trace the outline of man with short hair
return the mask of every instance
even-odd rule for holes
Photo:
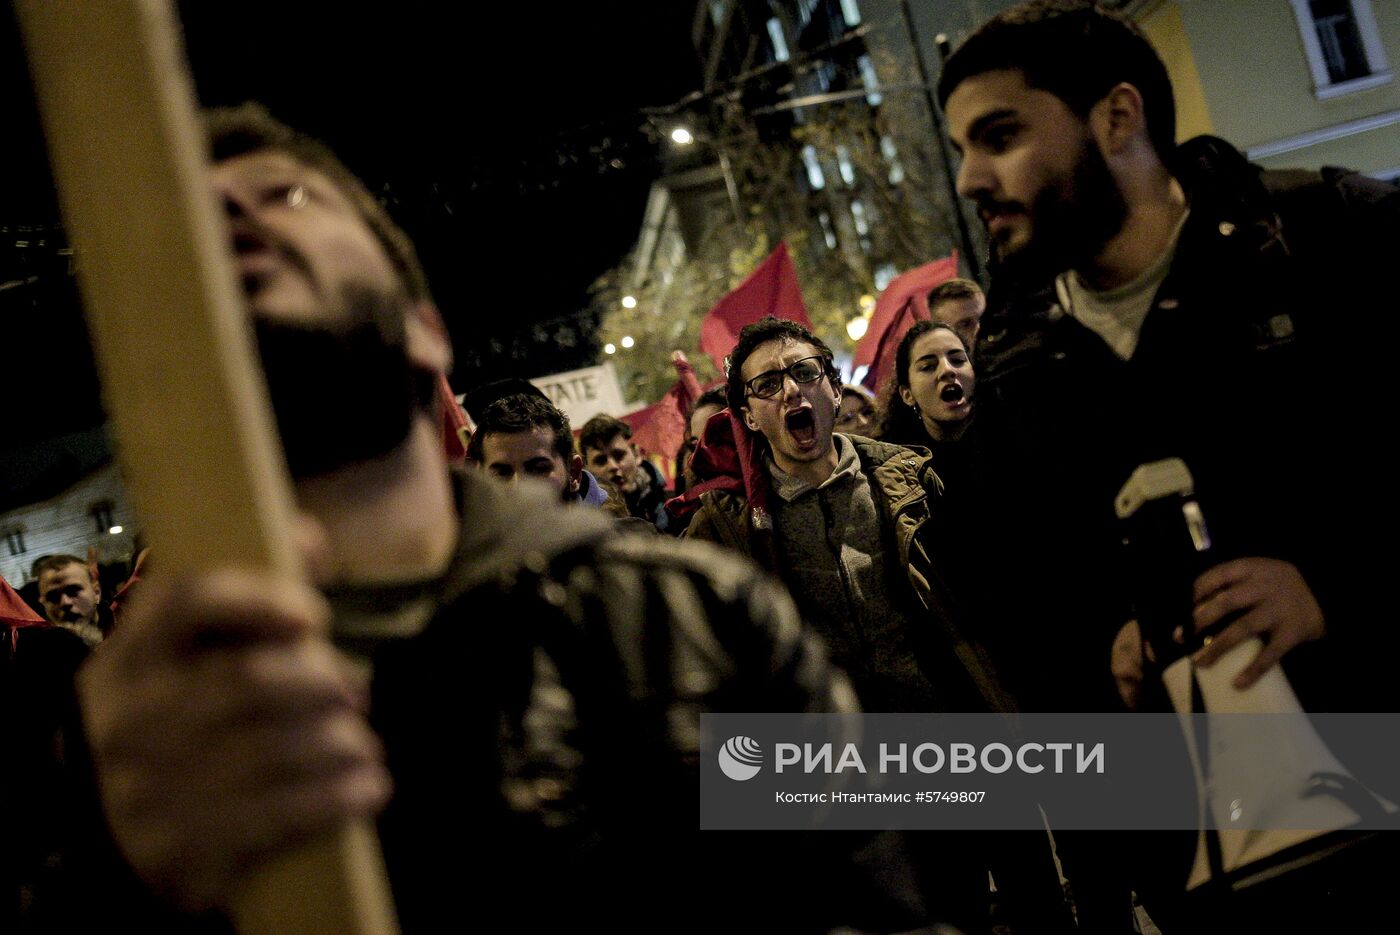
[[[33,564],[33,574],[37,581],[39,599],[49,620],[80,637],[89,648],[99,645],[105,635],[100,625],[101,595],[100,582],[95,579],[87,562],[71,554],[57,554],[40,558]]]
[[[83,726],[68,741],[89,748],[106,823],[124,859],[155,893],[193,914],[226,909],[250,869],[351,819],[383,813],[378,826],[403,930],[435,931],[462,917],[462,906],[522,929],[603,926],[617,930],[719,929],[739,904],[774,927],[916,927],[928,918],[921,908],[877,898],[851,906],[843,876],[854,872],[833,837],[704,838],[695,826],[700,711],[852,711],[851,693],[779,589],[748,565],[698,545],[614,535],[612,524],[592,511],[566,509],[543,490],[490,483],[474,472],[449,472],[427,375],[447,366],[451,354],[411,249],[379,205],[325,148],[248,105],[212,117],[213,186],[222,200],[293,475],[304,548],[326,596],[303,583],[229,567],[177,582],[152,571],[118,630],[80,675]],[[344,365],[332,375],[373,385],[379,405],[324,428],[300,421],[301,374]],[[358,633],[375,663],[372,687],[323,640],[334,610],[337,629]],[[783,887],[822,881],[810,900],[771,900],[775,876]],[[110,901],[91,900],[72,908],[117,916]],[[310,449],[288,429],[313,433]],[[695,902],[700,890],[726,898]]]
[[[572,431],[566,416],[541,394],[520,393],[504,397],[488,405],[482,413],[467,448],[467,459],[499,479],[512,482],[524,477],[542,481],[558,492],[563,502],[602,506],[609,500],[607,493],[584,467],[582,458],[575,453]]]
[[[630,515],[650,522],[660,531],[666,532],[670,519],[664,507],[667,491],[662,473],[648,460],[642,456],[631,439],[633,429],[625,422],[604,413],[587,420],[580,433],[579,446],[587,466],[623,499]]]
[[[975,348],[981,318],[986,306],[985,294],[977,283],[967,279],[955,278],[942,283],[930,290],[927,297],[927,305],[932,319],[947,325],[955,331],[969,349]]]
[[[685,537],[712,541],[752,556],[784,580],[805,618],[828,640],[834,661],[849,674],[865,709],[884,712],[1010,711],[1000,680],[972,635],[961,627],[930,557],[940,484],[926,454],[865,438],[833,432],[843,388],[829,346],[798,323],[770,317],[744,327],[728,360],[727,403],[751,435],[757,462],[750,473],[756,478],[746,495],[730,488],[704,491]],[[993,867],[1008,908],[1030,931],[1053,932],[1068,926],[1043,833],[1008,838],[956,835],[941,843],[920,837],[915,843],[940,849],[924,851],[922,869],[946,897],[952,920],[967,931],[986,930],[988,868]]]
[[[1209,634],[1193,661],[1204,668],[1253,635],[1263,644],[1233,681],[1242,690],[1281,661],[1309,710],[1394,710],[1394,627],[1375,625],[1375,610],[1392,604],[1388,558],[1352,532],[1351,518],[1364,515],[1374,528],[1393,528],[1391,498],[1373,496],[1393,483],[1376,429],[1393,415],[1393,252],[1400,239],[1400,192],[1351,172],[1262,171],[1221,139],[1202,137],[1177,145],[1172,85],[1161,60],[1135,24],[1090,2],[1048,1],[1022,4],[982,25],[947,61],[937,88],[961,162],[957,188],[975,203],[992,242],[995,276],[978,352],[979,410],[972,434],[979,461],[983,580],[970,590],[992,628],[1002,633],[1021,697],[1037,710],[1111,710],[1119,705],[1108,663],[1115,634],[1128,648],[1114,657],[1119,679],[1142,682],[1143,657],[1124,560],[1114,498],[1137,466],[1173,456],[1187,463],[1210,530],[1215,567],[1178,585],[1195,608],[1158,650]],[[1365,918],[1379,900],[1359,871],[1308,900],[1260,900],[1241,918],[1231,902],[1200,914],[1190,930],[1271,930],[1265,918],[1287,925],[1362,931],[1385,923]],[[1299,441],[1306,426],[1324,443],[1316,454]]]

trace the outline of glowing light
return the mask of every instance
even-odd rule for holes
[[[685,127],[676,127],[671,131],[670,138],[677,144],[682,146],[691,144],[694,138],[691,132]]]
[[[603,349],[605,354],[612,355],[616,353],[617,347],[612,343],[605,344]]]
[[[109,528],[109,534],[114,534],[112,535],[120,534],[124,531],[124,527],[120,525],[114,525]]]
[[[621,303],[624,308],[631,309],[637,307],[637,301],[635,297],[631,295],[626,295],[621,299]]]
[[[846,326],[846,330],[851,340],[858,341],[867,333],[869,323],[868,319],[863,316],[858,316],[849,320]]]
[[[621,340],[621,346],[624,348],[632,348],[635,343],[634,338],[630,336],[624,336]]]

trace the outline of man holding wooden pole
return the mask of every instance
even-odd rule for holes
[[[850,860],[843,835],[775,835],[760,841],[697,833],[699,711],[831,711],[851,708],[850,689],[800,623],[787,596],[748,565],[702,546],[614,537],[607,519],[448,469],[437,427],[433,376],[450,363],[450,350],[410,246],[362,186],[322,147],[247,106],[212,117],[213,184],[224,207],[295,489],[300,547],[322,590],[272,573],[227,568],[181,579],[154,572],[137,593],[121,628],[79,678],[85,726],[107,823],[124,858],[148,886],[188,912],[221,911],[235,899],[249,869],[344,822],[378,815],[393,890],[404,929],[436,931],[494,917],[524,929],[599,920],[618,930],[719,926],[741,904],[748,923],[768,905],[781,929],[911,928],[929,915],[897,881],[899,861],[884,851],[878,883]],[[370,387],[365,406],[329,411],[306,403],[313,382]],[[320,637],[329,629],[373,660],[373,686]],[[771,899],[801,879],[803,900]]]

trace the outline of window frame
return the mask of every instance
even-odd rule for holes
[[[1358,29],[1370,74],[1362,77],[1334,83],[1330,79],[1315,21],[1308,0],[1290,0],[1298,24],[1313,83],[1314,93],[1318,100],[1327,100],[1385,85],[1393,79],[1385,54],[1380,32],[1370,0],[1348,0]]]

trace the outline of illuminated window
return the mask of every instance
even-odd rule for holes
[[[803,146],[802,157],[806,167],[810,187],[814,190],[822,190],[825,186],[825,178],[815,148],[811,145]]]
[[[882,95],[878,93],[879,83],[878,77],[872,61],[868,55],[863,55],[858,58],[857,63],[865,88],[872,93],[867,93],[867,101],[870,106],[879,106],[883,99]]]
[[[854,199],[851,203],[850,208],[854,225],[857,232],[860,236],[864,237],[869,234],[869,226],[867,218],[866,211],[862,202]]]
[[[780,21],[776,18],[770,18],[767,22],[767,28],[776,61],[783,62],[788,61],[790,57],[789,51]]]
[[[845,183],[848,187],[853,186],[855,182],[855,174],[849,151],[846,146],[837,146],[836,151],[840,175]]]
[[[853,27],[860,24],[861,20],[861,16],[858,5],[857,0],[840,0],[840,5],[844,21],[848,27]]]
[[[888,180],[891,185],[899,185],[904,179],[905,175],[902,165],[899,160],[894,141],[888,136],[883,136],[880,141],[881,151],[889,167]]]

